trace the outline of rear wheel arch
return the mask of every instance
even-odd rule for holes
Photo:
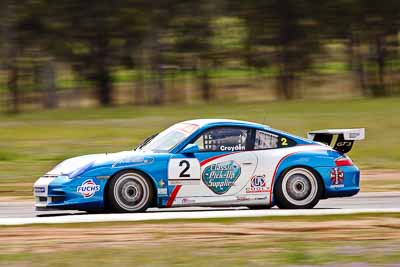
[[[150,175],[143,171],[137,169],[131,168],[126,168],[128,169],[123,169],[116,172],[112,175],[110,177],[107,181],[106,185],[105,185],[103,194],[104,204],[105,208],[108,209],[108,198],[107,193],[109,189],[109,185],[111,180],[115,177],[123,173],[130,172],[134,172],[139,174],[143,176],[149,181],[152,188],[151,188],[153,192],[153,199],[150,205],[150,207],[156,207],[157,205],[157,187],[155,181]]]
[[[271,190],[275,193],[277,182],[278,184],[279,179],[282,179],[285,174],[292,169],[297,168],[302,168],[307,169],[310,171],[319,179],[323,186],[322,187],[322,197],[325,197],[326,193],[326,190],[324,181],[321,174],[317,171],[314,167],[306,165],[292,165],[294,166],[289,166],[285,168],[275,175],[275,177],[272,187],[273,185],[273,190]]]
[[[326,194],[325,192],[326,192],[324,181],[322,177],[316,169],[310,166],[304,165],[294,165],[285,168],[277,174],[276,175],[273,186],[273,191],[275,202],[278,206],[278,197],[277,195],[278,185],[280,185],[282,180],[288,172],[294,169],[298,169],[298,168],[307,170],[313,174],[317,180],[318,183],[320,187],[320,194],[319,199],[324,199]]]

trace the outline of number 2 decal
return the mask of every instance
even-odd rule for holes
[[[288,146],[287,139],[283,137],[281,139],[281,145],[284,146]]]
[[[170,160],[168,166],[168,180],[170,185],[177,184],[186,184],[184,185],[193,184],[200,184],[201,172],[200,164],[198,158],[174,158]]]
[[[179,177],[190,177],[190,174],[186,172],[190,169],[190,163],[186,160],[182,160],[181,162],[180,160],[179,167],[181,167],[185,165],[184,169],[180,172]]]

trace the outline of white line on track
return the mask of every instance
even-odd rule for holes
[[[282,210],[275,208],[268,210],[249,210],[245,207],[231,208],[216,208],[198,207],[151,209],[146,213],[132,214],[87,214],[83,212],[73,211],[34,212],[34,202],[0,202],[0,225],[48,224],[57,223],[109,222],[126,221],[149,221],[181,219],[233,218],[283,216],[334,215],[364,213],[400,213],[400,192],[366,193],[362,192],[354,197],[346,198],[335,198],[323,200],[312,210]]]
[[[86,214],[52,217],[15,218],[0,218],[0,225],[16,225],[39,224],[50,224],[73,223],[106,222],[118,222],[141,221],[152,221],[178,219],[196,219],[219,218],[246,218],[255,217],[288,216],[304,216],[327,215],[359,214],[366,213],[400,213],[400,208],[372,209],[365,208],[363,209],[322,209],[300,210],[281,210],[277,209],[265,210],[217,210],[207,211],[161,212],[153,212],[130,214]]]

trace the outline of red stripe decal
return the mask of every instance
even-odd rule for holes
[[[236,153],[240,153],[238,152],[233,152],[231,153],[219,155],[212,157],[211,157],[200,162],[200,166],[202,166],[212,161],[225,156],[231,155]]]
[[[166,207],[171,207],[179,191],[182,186],[183,185],[176,185],[169,198],[166,204]]]
[[[270,205],[272,202],[272,198],[274,182],[277,171],[282,161],[288,157],[296,153],[299,153],[297,152],[299,151],[288,154],[281,158],[275,168],[271,183],[270,192]]]

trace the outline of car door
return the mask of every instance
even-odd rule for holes
[[[178,196],[186,198],[193,197],[218,197],[231,196],[236,194],[245,188],[253,174],[257,166],[257,157],[252,149],[253,129],[242,127],[221,126],[206,130],[197,137],[192,143],[198,145],[199,151],[191,155],[180,155],[171,160],[169,167],[169,179],[173,181],[177,181],[181,186]],[[178,176],[178,179],[173,178]]]

